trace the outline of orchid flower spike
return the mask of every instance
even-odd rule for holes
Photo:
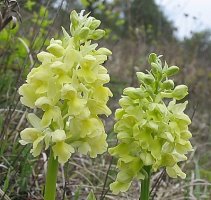
[[[117,137],[119,141],[118,145],[109,149],[110,154],[118,158],[117,167],[119,171],[115,182],[110,185],[110,187],[114,194],[127,191],[134,179],[142,180],[145,179],[146,171],[144,170],[144,166],[150,166],[154,172],[163,167],[165,168],[168,175],[173,178],[180,177],[185,178],[185,174],[180,168],[178,163],[187,159],[185,154],[193,149],[189,140],[192,136],[188,129],[191,122],[190,118],[184,113],[184,111],[188,102],[178,103],[177,100],[182,100],[188,93],[188,88],[184,85],[175,86],[174,81],[168,78],[174,75],[179,71],[179,68],[175,66],[168,67],[166,62],[163,67],[159,57],[154,53],[149,56],[149,62],[151,66],[151,70],[146,73],[137,72],[137,77],[140,83],[140,87],[136,88],[131,87],[124,89],[122,97],[119,102],[121,108],[116,110],[115,117],[117,121],[114,127],[114,131],[117,133]]]
[[[31,153],[35,156],[40,155],[41,151],[52,148],[54,156],[62,164],[66,163],[73,153],[77,151],[84,155],[88,154],[93,158],[107,150],[106,134],[103,123],[98,116],[103,114],[107,116],[111,114],[111,110],[106,105],[112,94],[109,88],[104,86],[110,79],[106,69],[103,64],[111,53],[111,51],[105,48],[97,48],[98,44],[91,41],[98,40],[103,37],[105,32],[98,28],[101,22],[92,17],[85,15],[76,13],[76,11],[72,11],[70,15],[71,24],[70,27],[70,35],[63,27],[63,36],[61,40],[52,38],[46,52],[45,50],[37,55],[38,59],[41,63],[39,67],[33,68],[27,77],[26,83],[19,88],[19,93],[21,96],[21,103],[32,109],[39,111],[37,115],[33,113],[28,114],[28,120],[33,128],[26,128],[20,134],[21,138],[20,143],[23,145],[32,144]]]

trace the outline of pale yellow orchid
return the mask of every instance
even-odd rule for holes
[[[21,138],[20,143],[24,145],[31,143],[33,147],[31,151],[34,156],[38,156],[43,149],[52,148],[54,159],[58,158],[58,161],[63,164],[66,163],[73,153],[77,150],[83,154],[89,154],[92,158],[105,152],[107,148],[106,135],[103,124],[98,115],[104,114],[108,116],[112,113],[106,104],[112,94],[110,90],[103,85],[109,82],[110,79],[106,69],[102,65],[108,58],[111,53],[108,49],[104,48],[96,49],[98,44],[91,44],[92,39],[96,40],[100,38],[104,35],[104,31],[96,28],[100,25],[100,21],[86,15],[84,16],[73,11],[70,16],[72,23],[70,27],[71,36],[63,29],[64,36],[61,40],[51,39],[49,46],[47,48],[47,52],[41,52],[37,55],[38,59],[41,63],[40,67],[35,68],[28,74],[26,83],[21,86],[19,90],[21,97],[21,103],[29,107],[39,109],[41,114],[39,119],[35,114],[29,114],[28,118],[33,128],[27,128],[21,132]]]

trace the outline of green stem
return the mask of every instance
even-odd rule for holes
[[[138,200],[149,200],[149,194],[150,186],[151,170],[151,166],[144,166],[144,170],[146,171],[145,179],[141,181],[141,190],[140,199]]]
[[[54,159],[53,153],[51,149],[50,154],[50,156],[48,162],[47,170],[46,179],[45,187],[44,200],[55,200],[56,196],[56,183],[57,179],[58,163],[58,159]]]

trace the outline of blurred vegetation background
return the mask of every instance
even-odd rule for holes
[[[98,45],[108,47],[113,53],[106,65],[112,78],[109,86],[114,95],[109,104],[113,111],[118,107],[118,100],[124,88],[130,86],[137,86],[135,72],[148,70],[147,61],[148,54],[154,51],[170,64],[179,66],[181,70],[180,75],[176,77],[176,83],[189,85],[189,106],[187,112],[193,122],[190,128],[193,135],[192,143],[195,149],[190,156],[188,161],[182,165],[187,174],[187,180],[178,180],[169,179],[162,171],[153,175],[151,198],[164,200],[171,199],[211,199],[211,135],[210,131],[211,119],[211,34],[209,30],[193,33],[191,37],[183,40],[178,40],[175,34],[176,29],[173,24],[164,14],[154,0],[22,0],[16,1],[0,0],[0,199],[26,200],[42,199],[44,183],[44,170],[46,166],[46,154],[44,153],[38,159],[31,156],[29,146],[22,146],[18,143],[20,131],[28,125],[25,118],[28,109],[20,104],[17,89],[24,81],[29,71],[38,65],[36,54],[45,48],[51,38],[59,38],[62,26],[69,30],[69,12],[74,9],[79,12],[84,9],[86,13],[91,12],[92,16],[102,21],[101,27],[106,30],[106,38]],[[115,179],[115,161],[108,154],[104,154],[93,161],[84,156],[76,155],[64,166],[60,167],[58,183],[58,199],[85,199],[90,190],[94,191],[98,199],[126,199],[133,200],[138,199],[139,191],[139,186],[136,182],[127,193],[116,196],[109,191],[109,183]],[[105,120],[109,146],[116,144],[116,138],[112,128],[114,121],[114,115]]]

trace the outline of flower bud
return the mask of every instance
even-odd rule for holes
[[[178,73],[179,69],[180,68],[176,66],[172,66],[168,68],[165,72],[166,75],[168,76],[172,76]]]
[[[100,26],[101,22],[102,21],[94,19],[89,27],[90,29],[94,30]]]
[[[145,95],[144,91],[142,90],[144,89],[139,88],[127,87],[129,88],[125,88],[123,91],[123,94],[128,96],[134,99],[141,98],[143,98]]]
[[[55,40],[53,37],[50,41],[50,44],[56,43],[54,44],[62,45],[62,41],[60,40]]]
[[[162,76],[162,69],[159,65],[159,64],[153,62],[151,63],[152,71],[153,75],[158,76]]]
[[[154,77],[153,76],[148,74],[144,74],[143,72],[137,72],[136,74],[139,81],[142,82],[143,82],[148,85],[152,84],[154,81]]]
[[[82,39],[86,39],[88,37],[90,30],[88,27],[83,27],[79,33],[79,37]]]
[[[100,29],[99,29],[95,31],[94,32],[91,37],[91,39],[95,40],[99,40],[100,39],[105,35],[105,31]]]
[[[155,53],[151,53],[149,56],[148,61],[151,65],[151,63],[156,63],[157,59],[157,55]]]
[[[163,82],[162,87],[164,89],[169,90],[174,88],[174,84],[173,80],[167,80]]]
[[[55,43],[51,44],[47,47],[47,50],[55,56],[57,57],[61,57],[62,56],[64,52],[64,48],[60,45]]]
[[[40,62],[43,62],[47,60],[48,61],[54,58],[55,56],[50,53],[46,52],[41,52],[37,54],[37,57]]]
[[[112,54],[112,53],[109,49],[105,48],[99,48],[97,51],[98,54],[103,55],[107,55],[108,56]]]
[[[73,10],[70,15],[70,20],[72,23],[72,25],[74,29],[78,26],[79,22],[79,18],[77,12],[74,10]]]
[[[178,87],[177,85],[172,93],[173,98],[177,99],[175,100],[180,100],[184,98],[188,93],[188,87],[185,85],[178,85]]]

